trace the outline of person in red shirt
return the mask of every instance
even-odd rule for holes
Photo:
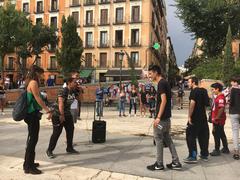
[[[212,107],[212,116],[213,130],[212,132],[214,137],[215,145],[215,149],[209,154],[212,156],[218,156],[222,153],[221,152],[224,153],[228,154],[229,153],[228,144],[226,136],[224,129],[224,127],[226,119],[226,114],[225,110],[226,102],[224,94],[222,93],[223,87],[220,83],[215,83],[211,85],[212,91],[215,96]],[[220,152],[220,149],[220,139],[222,142],[223,147]]]

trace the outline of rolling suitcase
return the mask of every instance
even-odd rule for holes
[[[98,120],[96,120],[96,107],[97,103],[98,103],[100,102],[95,102],[94,113],[94,120],[92,126],[92,142],[95,143],[104,143],[106,140],[106,121],[102,121],[101,119],[101,115],[100,115]]]

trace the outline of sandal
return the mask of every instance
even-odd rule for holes
[[[233,159],[238,160],[240,159],[239,154],[234,154],[233,157]]]

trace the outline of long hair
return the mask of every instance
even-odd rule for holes
[[[26,77],[26,88],[27,86],[31,80],[33,80],[37,81],[38,85],[40,85],[39,74],[43,74],[44,72],[44,70],[40,67],[36,65],[33,65],[29,70]]]

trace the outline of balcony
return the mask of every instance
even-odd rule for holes
[[[59,9],[56,7],[52,7],[49,11],[50,13],[59,12]]]
[[[42,9],[38,9],[33,13],[38,14],[43,14],[44,12],[44,10]]]
[[[71,8],[76,7],[80,7],[81,6],[80,2],[76,2],[78,3],[71,3],[69,7],[73,7]]]
[[[126,23],[125,19],[119,20],[116,19],[114,23],[112,24],[115,25],[122,25]]]
[[[95,0],[84,0],[83,6],[84,5],[85,6],[89,6],[96,5],[96,4]]]
[[[128,45],[130,47],[141,47],[141,43],[139,42],[130,41]]]
[[[117,3],[126,2],[126,0],[113,0],[114,3]]]
[[[98,48],[109,48],[110,46],[110,45],[109,41],[105,42],[99,42],[98,44]]]
[[[86,22],[86,20],[83,26],[84,27],[94,27],[95,25],[95,23],[93,22]]]
[[[86,42],[88,43],[83,43],[85,44],[84,48],[87,49],[94,49],[95,47],[94,48],[94,43],[92,42]]]
[[[110,24],[110,20],[109,19],[107,20],[99,19],[98,24],[98,26],[109,26]]]
[[[138,18],[134,18],[136,19],[132,18],[130,19],[129,24],[140,23],[142,23],[142,21],[140,17]]]
[[[110,4],[110,0],[99,0],[98,4]]]
[[[125,47],[125,43],[122,41],[114,41],[113,44],[113,48],[118,48]]]

